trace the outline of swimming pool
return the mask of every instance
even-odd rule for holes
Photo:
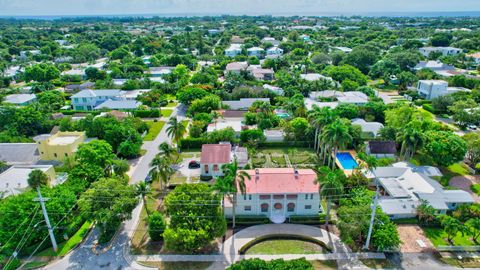
[[[339,152],[341,153],[337,153],[336,156],[338,161],[345,170],[352,170],[358,167],[358,164],[349,152]]]

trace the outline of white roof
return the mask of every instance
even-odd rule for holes
[[[58,136],[53,138],[49,143],[53,145],[68,145],[73,143],[81,136],[69,135],[65,135],[63,136]]]
[[[40,170],[44,172],[48,171],[48,170],[54,166],[50,165],[26,165],[24,166],[16,165],[11,167],[4,172],[0,174],[0,194],[4,193],[3,194],[3,198],[10,195],[14,195],[22,193],[25,189],[29,188],[28,181],[28,176],[32,171],[36,169]]]
[[[113,100],[109,99],[94,108],[95,110],[102,109],[119,109],[117,110],[126,109],[135,109],[142,105],[141,103],[135,100]]]
[[[264,51],[264,49],[260,47],[252,47],[246,50],[250,52],[259,51]]]
[[[300,74],[300,77],[305,80],[310,81],[314,81],[322,79],[331,80],[333,81],[333,79],[329,77],[316,73],[309,73],[305,74]]]
[[[218,120],[217,122],[209,124],[207,128],[207,132],[211,132],[217,130],[222,130],[227,128],[230,127],[236,132],[241,132],[243,124],[242,125],[242,120],[238,120],[228,119],[229,120],[221,119],[223,120]]]
[[[356,91],[352,91],[348,92],[344,92],[344,96],[337,97],[338,102],[343,103],[354,103],[358,104],[359,103],[367,103],[368,101],[368,96],[362,92]]]
[[[333,109],[337,107],[339,103],[337,102],[321,102],[314,100],[316,99],[309,98],[305,98],[304,101],[305,105],[308,110],[312,110],[314,106],[316,106],[320,108],[324,107],[328,107]]]
[[[233,43],[235,44],[230,44],[229,48],[228,48],[224,51],[241,51],[241,48],[242,44]]]
[[[72,96],[72,98],[94,97],[100,96],[105,97],[116,97],[120,96],[122,91],[120,90],[115,89],[101,90],[96,90],[86,89],[79,92]]]
[[[4,102],[14,104],[22,104],[36,99],[36,95],[34,94],[12,94],[6,96]]]
[[[363,119],[357,118],[352,120],[352,124],[361,126],[363,132],[370,132],[374,134],[374,136],[376,136],[381,128],[385,127],[384,126],[382,123],[376,122],[367,122]]]

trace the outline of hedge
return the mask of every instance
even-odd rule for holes
[[[297,224],[308,224],[313,225],[325,223],[325,219],[326,215],[324,214],[318,214],[320,215],[312,216],[308,216],[294,215],[290,216],[287,220],[288,223]],[[328,224],[335,224],[335,221],[330,219]]]
[[[144,118],[159,117],[160,117],[160,110],[158,109],[153,109],[149,110],[137,110],[133,111],[133,115],[136,117]]]
[[[426,104],[431,104],[431,100],[428,100],[418,99],[414,101],[414,104],[418,106]]]
[[[96,111],[80,110],[60,110],[59,112],[65,115],[73,115],[77,113],[83,113],[95,115],[98,115],[102,112],[100,111]]]
[[[267,224],[271,222],[267,216],[247,215],[236,215],[235,218],[236,225],[248,225]],[[230,224],[232,223],[232,217],[227,217],[227,223]]]
[[[190,138],[185,138],[180,140],[179,144],[178,144],[180,149],[199,149],[203,146],[202,145],[207,143],[207,140],[204,138],[194,138],[188,137]]]
[[[258,145],[260,148],[265,147],[263,148],[276,147],[283,147],[287,146],[292,147],[300,147],[302,148],[311,147],[311,146],[313,142],[307,141],[285,141],[283,142],[263,142],[258,144]]]

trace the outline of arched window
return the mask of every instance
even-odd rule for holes
[[[282,209],[283,207],[281,203],[275,203],[274,206],[275,209],[278,210]]]
[[[294,212],[295,210],[295,204],[293,203],[288,203],[287,206],[287,211],[290,212]]]
[[[267,203],[263,203],[262,205],[261,203],[261,212],[268,212],[269,206]]]

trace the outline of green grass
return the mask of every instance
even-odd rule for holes
[[[49,263],[47,262],[41,262],[37,261],[34,261],[26,263],[24,267],[22,269],[26,270],[30,269],[34,269],[42,267],[47,265]]]
[[[439,246],[452,245],[446,241],[447,237],[447,235],[442,228],[436,228],[426,227],[428,228],[423,228],[425,235],[427,236],[434,246]],[[453,239],[453,244],[457,246],[472,246],[476,244],[474,242],[470,240],[470,236],[466,234],[462,237],[462,233],[459,232]]]
[[[180,175],[182,174],[176,173],[178,174],[173,175],[170,180],[169,183],[171,185],[178,185],[186,183],[187,177]]]
[[[311,254],[324,253],[324,249],[320,245],[306,241],[298,240],[267,240],[256,244],[247,250],[245,254],[249,255],[258,254],[272,255],[281,254]]]
[[[462,163],[455,163],[457,164],[450,165],[448,168],[449,171],[455,174],[460,175],[468,175],[470,174],[466,166],[467,166],[466,164]]]
[[[170,117],[171,113],[172,115],[173,110],[169,109],[162,109],[161,112],[162,117]]]
[[[173,107],[177,106],[177,103],[175,102],[169,102],[166,107]]]
[[[52,248],[49,248],[42,251],[38,253],[38,256],[62,256],[66,255],[69,251],[76,247],[81,242],[88,232],[92,224],[92,221],[86,221],[75,234],[66,241],[59,244],[58,247],[58,251],[54,252]]]
[[[285,167],[286,167],[286,161],[284,157],[285,156],[271,156],[271,158],[272,162],[276,164],[277,166],[282,168]]]
[[[441,261],[446,264],[451,265],[458,268],[480,268],[480,260],[477,258],[465,258],[461,260],[454,258],[440,258],[440,262]]]
[[[143,139],[145,141],[153,141],[157,136],[160,132],[165,124],[165,122],[161,121],[153,122],[155,121],[146,121],[147,125],[149,126],[149,130],[148,132]],[[162,112],[163,114],[163,111]]]
[[[470,188],[475,194],[480,195],[480,184],[474,184],[470,186]]]

